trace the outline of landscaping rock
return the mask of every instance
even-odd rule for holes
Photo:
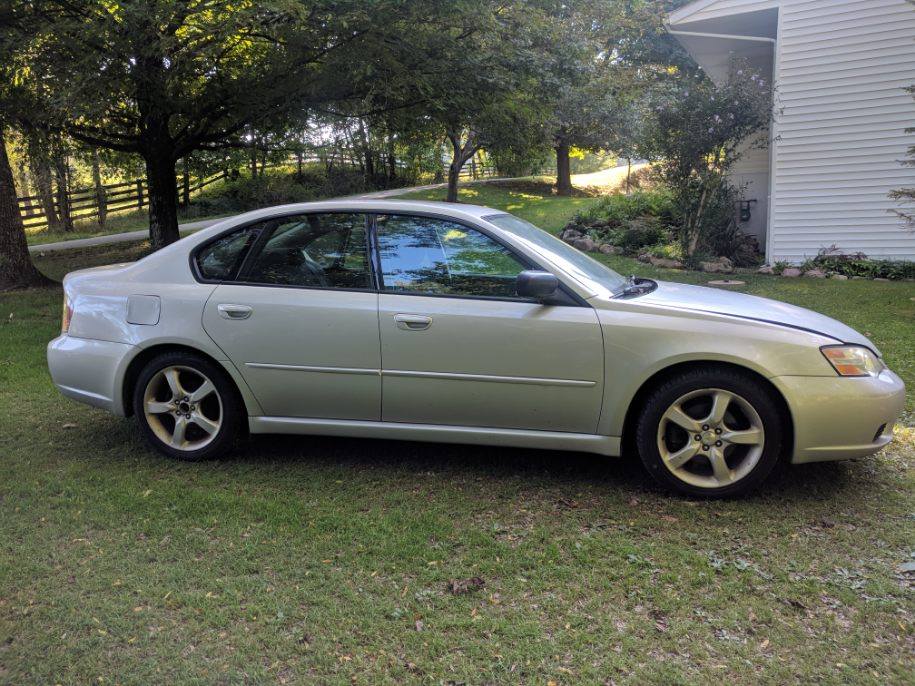
[[[830,279],[843,281],[848,279],[849,277],[845,275],[841,274],[833,274]]]
[[[561,232],[560,237],[563,241],[571,242],[571,240],[583,237],[583,233],[573,228],[566,228]]]
[[[786,277],[793,278],[800,277],[802,273],[800,269],[792,267],[788,267],[782,271],[781,276]]]
[[[809,278],[817,278],[821,279],[826,278],[826,273],[819,269],[811,269],[804,272],[803,276]]]
[[[609,255],[614,254],[620,254],[622,250],[618,247],[610,244],[603,244],[598,248],[601,253]]]
[[[729,273],[733,272],[733,263],[726,257],[720,257],[716,260],[712,261],[700,262],[700,268],[703,272],[714,273]]]
[[[582,251],[589,252],[595,250],[597,244],[590,238],[586,237],[582,237],[573,240],[571,244],[576,248]]]
[[[877,277],[873,278],[873,281],[884,282],[890,282],[891,280],[887,278],[880,277]]]
[[[666,258],[662,258],[651,256],[649,256],[649,263],[656,267],[671,269],[682,269],[683,265],[681,261]]]
[[[651,259],[650,255],[646,253],[641,253],[643,254],[638,255],[637,260],[640,262],[645,263],[649,263]]]
[[[765,265],[760,267],[756,272],[760,274],[772,275],[775,273],[773,267]]]

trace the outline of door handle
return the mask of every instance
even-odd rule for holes
[[[218,312],[223,318],[231,320],[240,320],[247,319],[251,315],[253,310],[250,306],[234,304],[219,304],[217,307]]]
[[[394,319],[398,328],[410,331],[419,331],[428,329],[432,324],[432,317],[423,315],[401,314],[395,314]]]

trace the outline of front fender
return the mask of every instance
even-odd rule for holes
[[[603,331],[605,348],[605,393],[598,433],[621,437],[627,411],[640,389],[656,374],[672,366],[688,362],[715,362],[732,364],[752,371],[766,378],[781,376],[835,376],[835,372],[819,351],[819,346],[835,342],[831,338],[805,331],[721,315],[684,312],[661,308],[624,306],[617,309],[599,309],[598,316]]]

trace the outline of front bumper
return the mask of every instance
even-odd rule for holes
[[[878,377],[809,377],[787,376],[777,377],[770,379],[786,399],[792,415],[794,430],[793,463],[841,460],[873,454],[891,442],[894,423],[904,407],[905,389],[902,380],[891,371],[885,370]]]
[[[47,348],[47,362],[53,382],[63,395],[84,403],[98,407],[119,415],[125,415],[121,390],[125,371],[134,351],[134,346],[128,344],[73,337],[64,334],[50,341]]]

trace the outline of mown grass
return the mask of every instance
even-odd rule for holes
[[[902,430],[892,448],[873,458],[785,469],[749,500],[711,503],[678,498],[655,489],[631,459],[611,460],[576,454],[342,439],[258,437],[226,460],[190,465],[163,459],[144,446],[133,423],[66,401],[50,386],[43,347],[59,328],[60,293],[51,289],[0,296],[0,683],[358,683],[670,684],[675,683],[911,683],[913,630],[912,581],[900,567],[913,559],[915,430]],[[853,288],[845,319],[876,335],[896,368],[912,364],[910,291],[900,284],[769,280],[751,278],[749,290],[817,306],[837,288]],[[40,264],[56,275],[79,264],[137,257],[143,246],[114,246]],[[486,583],[482,589],[456,596],[447,582],[477,576]],[[665,273],[665,278],[698,279],[694,274]]]

